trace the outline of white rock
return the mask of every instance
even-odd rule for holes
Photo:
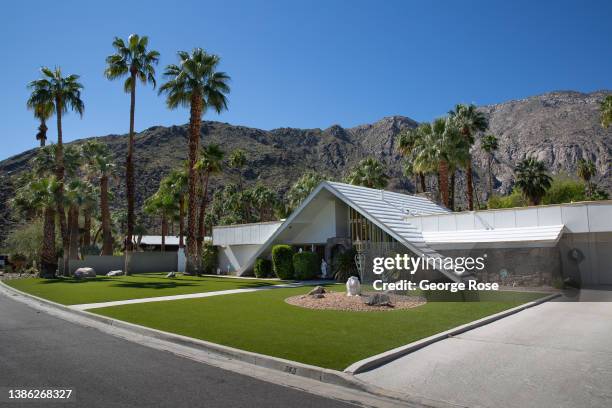
[[[361,290],[360,283],[358,278],[354,276],[350,276],[346,283],[347,295],[348,296],[359,296]]]
[[[167,274],[166,277],[167,278],[172,278],[176,277],[176,272],[171,272]]]
[[[96,277],[96,273],[94,269],[90,267],[83,267],[75,270],[74,275],[75,279],[88,278],[94,278]]]
[[[112,270],[114,271],[110,271],[105,275],[108,276],[119,276],[124,275],[124,274],[122,270]]]

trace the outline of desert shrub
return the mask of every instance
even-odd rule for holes
[[[350,276],[359,276],[355,263],[354,259],[355,255],[355,251],[351,249],[336,255],[333,260],[332,270],[336,281],[343,283],[347,281]]]
[[[527,201],[524,197],[519,189],[515,188],[510,195],[502,196],[498,195],[494,195],[489,198],[487,205],[488,209],[512,208],[519,207],[523,207],[527,205]]]
[[[585,187],[584,182],[565,176],[555,176],[553,179],[550,187],[542,199],[542,204],[557,204],[581,201],[586,200]]]
[[[272,258],[273,270],[276,276],[281,279],[293,279],[294,274],[293,265],[293,254],[294,252],[291,246],[287,245],[275,245],[272,249]]]
[[[209,242],[204,244],[202,251],[202,267],[203,273],[208,274],[216,274],[216,270],[218,266],[218,261],[217,250],[218,249]]]
[[[301,252],[293,254],[293,260],[294,278],[298,280],[310,280],[315,279],[320,269],[320,262],[319,255],[315,253],[311,252]]]
[[[272,263],[270,260],[262,258],[257,258],[255,262],[254,269],[254,273],[257,278],[266,278],[274,276],[272,269]]]

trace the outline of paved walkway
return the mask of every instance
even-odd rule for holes
[[[554,301],[547,302],[490,324],[433,344],[372,371],[357,375],[360,379],[380,387],[407,394],[426,396],[432,399],[470,407],[505,407],[512,408],[539,407],[612,407],[612,401],[612,311],[612,291],[583,291],[580,295],[580,302]]]
[[[155,297],[114,301],[93,303],[72,305],[67,307],[77,310],[85,310],[97,308],[108,307],[132,304],[166,301],[186,299],[201,298],[223,295],[246,293],[272,289],[293,288],[304,286],[329,284],[334,282],[327,280],[322,280],[320,281],[310,281],[273,285],[255,288],[226,290],[177,295]]]

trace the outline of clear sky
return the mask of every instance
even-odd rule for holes
[[[350,127],[400,113],[422,122],[444,114],[457,102],[489,104],[557,90],[591,91],[612,88],[612,1],[393,1],[389,0],[367,1],[205,1],[115,1],[93,2],[79,1],[35,2],[24,0],[4,3],[0,15],[2,103],[0,114],[0,160],[35,146],[36,121],[24,107],[28,95],[26,84],[37,77],[40,65],[61,66],[65,73],[79,73],[85,88],[83,97],[86,107],[83,119],[69,113],[63,125],[66,140],[113,133],[122,134],[128,131],[129,99],[119,82],[110,82],[103,77],[104,58],[111,53],[113,36],[127,37],[131,32],[149,36],[151,47],[161,52],[160,75],[165,65],[176,61],[176,51],[201,47],[222,57],[221,69],[232,76],[229,111],[220,115],[209,114],[204,118],[266,129],[281,127],[324,128],[334,124]],[[188,110],[167,111],[163,100],[150,88],[137,90],[136,128],[187,123]],[[50,123],[49,141],[56,141],[54,122]]]

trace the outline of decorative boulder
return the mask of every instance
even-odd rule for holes
[[[176,272],[171,272],[167,274],[166,277],[167,278],[172,278],[176,277]]]
[[[310,296],[313,298],[318,299],[323,298],[325,297],[323,293],[316,293]]]
[[[122,270],[112,270],[114,271],[110,271],[105,275],[108,276],[122,276],[124,274]]]
[[[89,267],[82,267],[77,269],[76,269],[74,273],[74,278],[78,279],[85,278],[94,278],[96,277],[96,273],[94,269]]]
[[[325,289],[321,286],[317,286],[314,288],[309,292],[308,291],[308,295],[314,296],[315,295],[327,293]]]
[[[376,293],[368,297],[364,302],[366,305],[373,306],[386,306],[393,307],[393,305],[390,298],[387,294],[380,293]]]
[[[350,276],[346,283],[347,295],[348,296],[359,296],[361,291],[360,283],[358,278],[354,276]]]

